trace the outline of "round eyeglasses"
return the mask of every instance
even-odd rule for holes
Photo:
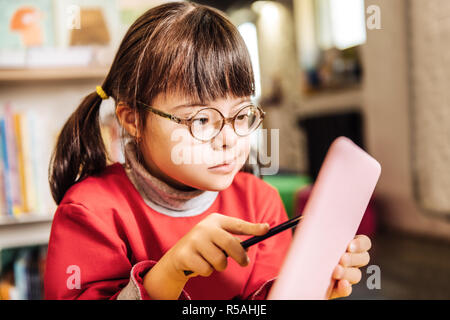
[[[201,109],[188,119],[183,119],[171,114],[169,114],[141,102],[137,102],[150,111],[162,117],[167,118],[174,122],[188,126],[191,134],[194,138],[204,142],[209,141],[216,137],[227,123],[231,123],[234,130],[237,135],[243,137],[248,135],[258,128],[264,118],[265,113],[260,107],[250,104],[243,106],[233,117],[227,118],[216,108],[209,107]]]

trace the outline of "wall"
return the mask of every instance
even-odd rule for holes
[[[413,143],[423,147],[429,142],[421,136],[417,136],[412,127],[414,120],[411,113],[412,107],[416,101],[411,99],[414,95],[410,86],[410,60],[409,35],[420,27],[422,18],[431,13],[420,9],[421,1],[391,0],[366,0],[366,7],[373,4],[380,6],[382,23],[382,30],[372,30],[367,33],[367,43],[364,47],[364,70],[365,74],[364,93],[364,109],[367,115],[368,147],[374,157],[381,162],[383,172],[377,189],[377,193],[383,209],[381,213],[381,220],[385,225],[407,231],[450,239],[450,223],[441,217],[430,214],[420,206],[414,197],[413,178]],[[427,166],[431,170],[448,176],[448,168],[433,168],[433,163],[425,152],[419,155],[428,158]],[[442,67],[439,60],[430,60],[424,56],[415,61],[420,64],[427,60],[432,64],[434,71]],[[446,146],[436,142],[432,145],[438,151]],[[408,21],[408,10],[412,10],[411,21]],[[437,27],[435,23],[430,23],[429,28]],[[413,140],[413,133],[420,141]],[[425,41],[421,46],[430,46]],[[408,25],[417,26],[409,30]],[[418,91],[416,93],[423,97],[422,92]],[[425,136],[429,139],[431,132]],[[419,57],[417,52],[412,56]],[[439,45],[446,45],[444,41]],[[450,190],[446,192],[448,198]]]
[[[410,4],[409,12],[410,26],[410,68],[412,120],[412,139],[413,145],[412,154],[415,191],[422,207],[428,211],[438,215],[450,217],[450,114],[450,93],[448,89],[450,85],[450,57],[448,53],[450,36],[450,2],[444,0],[422,1],[413,0]]]

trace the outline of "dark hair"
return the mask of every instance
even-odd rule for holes
[[[236,27],[226,18],[224,13],[212,7],[184,1],[162,4],[147,11],[131,25],[120,45],[110,69],[102,85],[103,90],[117,102],[123,102],[135,109],[138,115],[140,131],[144,129],[147,111],[135,101],[140,100],[151,104],[157,95],[176,93],[189,99],[205,102],[231,96],[240,97],[254,95],[255,86],[253,72],[249,55],[245,44]],[[53,199],[59,204],[70,187],[88,176],[100,173],[107,165],[107,154],[100,130],[99,108],[103,99],[94,91],[85,97],[63,126],[51,158],[49,169],[49,181]]]

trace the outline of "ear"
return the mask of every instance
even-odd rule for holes
[[[118,119],[120,123],[130,135],[139,140],[140,136],[140,135],[138,127],[138,115],[137,111],[129,107],[126,103],[121,102],[120,101],[116,107],[116,111],[115,111]]]

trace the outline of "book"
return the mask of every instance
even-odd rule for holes
[[[47,252],[47,245],[42,246],[36,246],[5,249],[0,252],[0,258],[2,258],[2,266],[0,276],[0,300],[39,300],[44,298],[44,277]]]
[[[4,116],[5,121],[6,139],[7,156],[8,166],[10,178],[10,184],[12,203],[12,215],[20,215],[22,208],[23,203],[22,200],[22,196],[20,188],[19,166],[18,157],[18,153],[17,138],[15,134],[15,126],[13,113],[11,105],[8,102],[5,107]]]
[[[38,46],[52,46],[55,42],[54,29],[53,0],[17,0],[13,1],[7,0],[0,0],[0,18],[2,22],[0,25],[0,50],[5,49],[21,49]]]
[[[10,104],[6,104],[0,108],[0,215],[5,216],[20,217],[28,214],[50,216],[56,209],[56,205],[53,200],[50,189],[48,177],[48,170],[52,151],[56,144],[57,134],[49,126],[49,116],[41,113],[34,108],[16,109]],[[101,117],[101,131],[106,147],[108,164],[116,162],[124,162],[124,156],[122,148],[121,129],[114,113],[110,112]]]
[[[30,133],[34,131],[30,120],[30,116],[29,112],[27,113],[19,114],[19,118],[21,135],[21,151],[23,160],[24,188],[24,195],[25,201],[24,210],[28,212],[32,212],[37,207],[36,190],[36,176],[34,168],[33,169],[32,154],[36,146],[32,144],[32,137]]]
[[[51,196],[48,180],[48,167],[50,158],[51,148],[54,144],[55,136],[48,130],[44,115],[31,108],[26,110],[15,111],[10,105],[6,105],[0,109],[0,216],[7,216],[17,217],[27,214],[51,215],[56,206]]]
[[[56,29],[55,29],[58,46],[62,47],[79,46],[111,46],[115,47],[120,41],[119,28],[119,19],[118,0],[59,0],[54,2],[55,21]]]
[[[9,167],[8,152],[6,134],[6,128],[5,119],[1,117],[0,122],[0,148],[2,167],[2,189],[3,193],[2,197],[4,202],[2,206],[6,215],[12,215],[12,211],[13,203],[12,205],[11,182],[11,176]]]
[[[1,138],[0,137],[0,217],[4,215],[6,215],[7,212],[5,204],[5,198],[4,179],[4,174],[3,161],[1,161],[2,158],[1,153],[1,143],[2,145]]]
[[[22,121],[22,114],[20,113],[13,114],[14,128],[14,133],[16,140],[17,160],[18,168],[17,177],[18,191],[21,195],[22,207],[17,210],[16,213],[17,215],[30,210],[27,203],[27,196],[25,182],[25,175],[24,164],[22,138],[22,133],[21,129]]]
[[[16,299],[19,300],[25,300],[27,296],[27,264],[29,259],[30,253],[27,249],[23,249],[19,251],[19,255],[17,259],[14,263],[13,269],[14,273],[14,282],[16,289],[17,294]]]

